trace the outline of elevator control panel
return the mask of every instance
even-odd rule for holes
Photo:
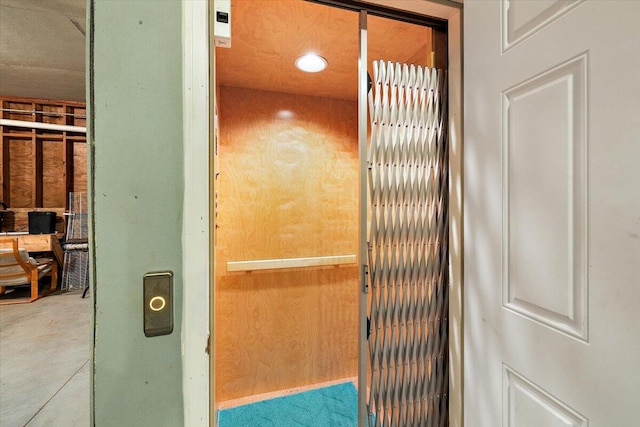
[[[143,294],[144,332],[146,337],[152,337],[171,334],[173,330],[173,274],[170,270],[160,272],[151,272],[144,275],[143,280]]]
[[[214,44],[216,47],[231,48],[231,0],[217,0],[214,2],[215,12],[215,19],[213,23],[214,35]]]

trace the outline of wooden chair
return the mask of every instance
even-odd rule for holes
[[[0,299],[0,305],[9,304],[31,302],[52,292],[57,288],[58,276],[58,266],[55,260],[51,259],[46,259],[37,261],[30,257],[26,249],[18,247],[18,242],[17,238],[0,238],[0,296],[4,295],[8,287],[17,287],[29,285],[31,288],[30,297],[18,298],[6,298]],[[51,283],[50,288],[39,294],[39,283],[40,279],[47,276],[51,276]]]

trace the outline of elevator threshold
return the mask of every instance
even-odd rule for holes
[[[346,378],[297,387],[265,393],[219,402],[216,407],[217,410],[233,408],[262,401],[276,398],[327,387],[348,382],[352,382],[357,389],[357,377],[350,377]]]

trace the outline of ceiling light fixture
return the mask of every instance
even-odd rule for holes
[[[298,58],[295,63],[297,68],[303,71],[313,73],[323,71],[327,67],[328,63],[326,59],[316,54],[310,53]]]

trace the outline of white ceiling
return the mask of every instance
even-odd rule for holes
[[[79,101],[85,101],[85,56],[86,10],[85,0],[0,0],[0,95]]]

